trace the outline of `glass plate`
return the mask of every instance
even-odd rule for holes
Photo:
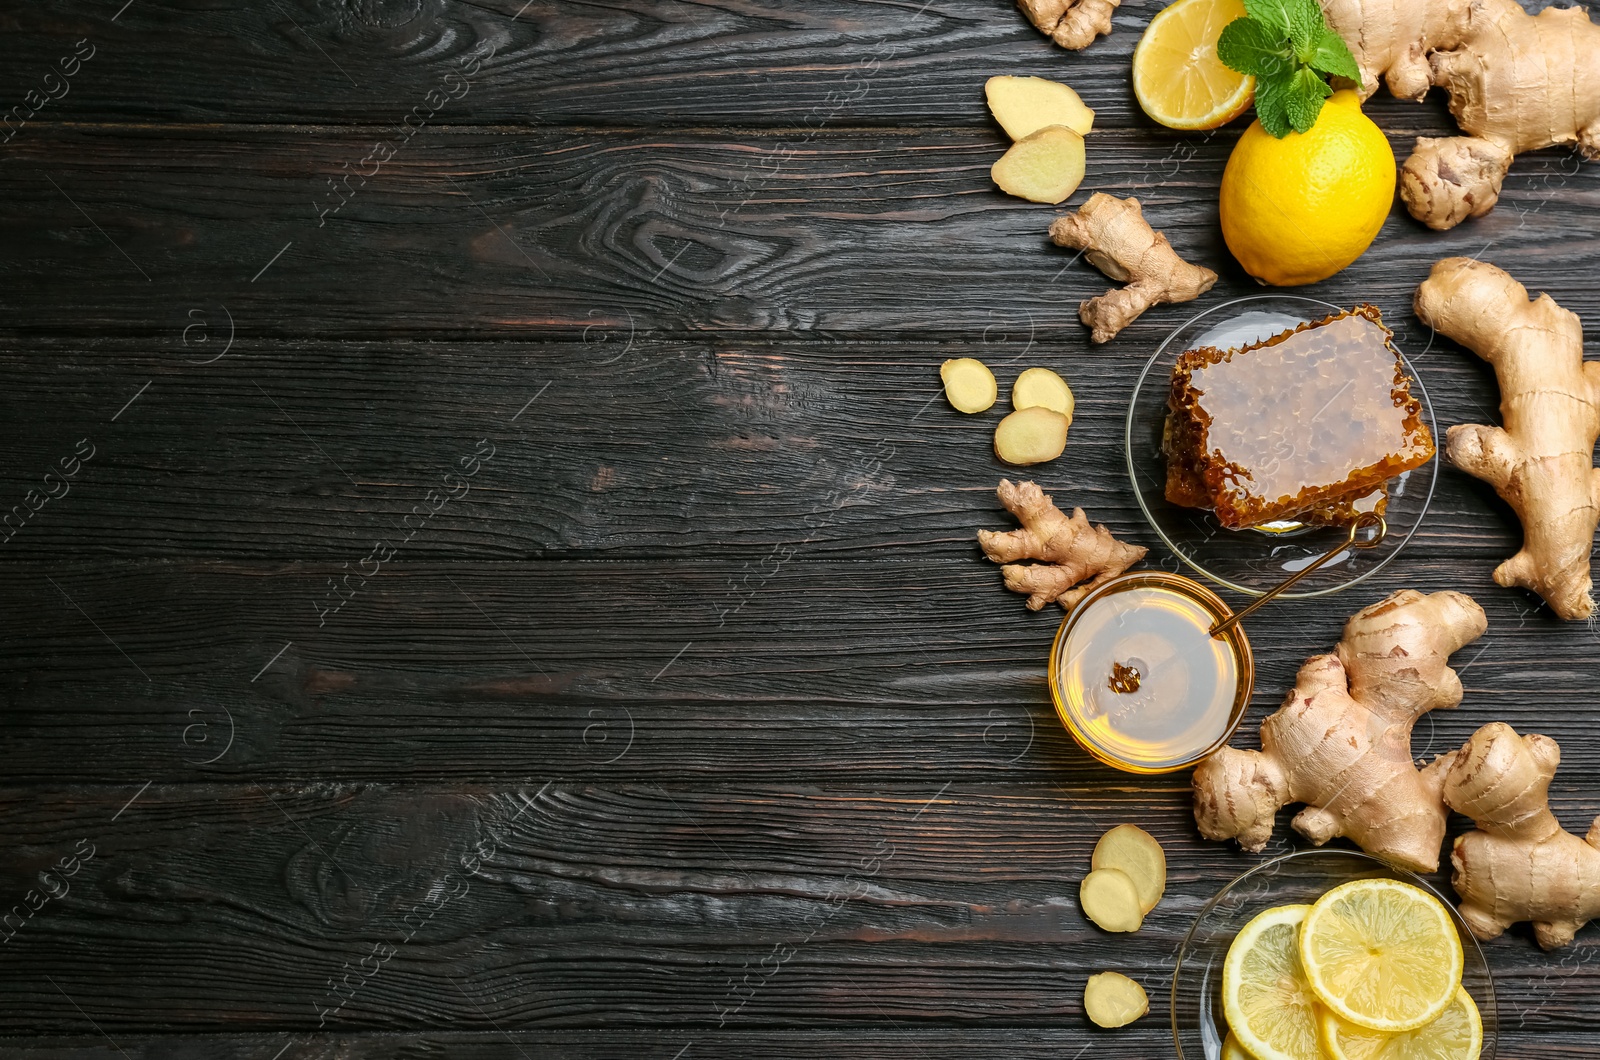
[[[1171,1002],[1172,1031],[1180,1060],[1218,1060],[1226,1030],[1221,1001],[1221,970],[1228,948],[1238,931],[1257,915],[1277,905],[1312,902],[1334,886],[1357,879],[1382,878],[1398,880],[1420,887],[1441,900],[1450,912],[1462,942],[1464,958],[1463,985],[1477,1005],[1483,1025],[1483,1047],[1479,1060],[1495,1060],[1498,1028],[1496,1001],[1491,972],[1479,945],[1457,913],[1452,903],[1419,877],[1362,852],[1338,849],[1303,850],[1262,863],[1228,883],[1203,907],[1180,948],[1174,973]]]
[[[1148,362],[1133,389],[1127,417],[1125,446],[1127,465],[1136,498],[1149,524],[1184,564],[1213,583],[1257,597],[1335,546],[1345,529],[1285,523],[1244,530],[1228,530],[1208,511],[1177,506],[1164,499],[1166,463],[1160,449],[1172,369],[1180,353],[1205,344],[1225,349],[1254,342],[1342,310],[1340,306],[1301,296],[1265,295],[1232,300],[1198,314],[1169,334]],[[1392,480],[1387,510],[1388,540],[1373,549],[1347,550],[1285,594],[1283,599],[1321,596],[1354,586],[1391,562],[1416,532],[1432,499],[1439,457]],[[1429,397],[1414,367],[1405,359],[1413,393],[1421,404],[1423,418],[1438,445],[1440,440]]]

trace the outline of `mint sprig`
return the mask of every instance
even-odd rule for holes
[[[1343,39],[1328,27],[1318,0],[1245,0],[1246,16],[1226,25],[1216,45],[1219,59],[1232,70],[1256,78],[1255,111],[1265,131],[1280,139],[1292,130],[1304,133],[1313,128],[1325,100],[1333,93],[1326,77],[1337,76],[1361,85],[1360,73],[1354,58]]]

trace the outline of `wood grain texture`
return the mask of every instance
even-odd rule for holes
[[[1195,841],[1179,814],[1186,798],[1182,783],[1146,784],[1141,792],[1096,786],[969,785],[930,778],[891,785],[740,787],[521,784],[510,790],[317,784],[282,788],[196,785],[61,792],[38,788],[0,810],[0,829],[16,862],[0,885],[19,892],[64,849],[86,853],[64,894],[14,930],[0,974],[0,1026],[13,1033],[214,1029],[229,1022],[259,1030],[390,1029],[433,1023],[474,1030],[582,1027],[727,1030],[789,1024],[836,1028],[857,1024],[1031,1027],[1075,1044],[1100,1039],[1123,1054],[1163,1047],[1164,984],[1173,954],[1201,901],[1225,875],[1258,860]],[[1109,940],[1080,916],[1075,886],[1101,829],[1135,814],[1168,846],[1169,892],[1138,934]],[[1493,943],[1504,1017],[1592,1031],[1594,1013],[1550,993],[1576,1000],[1600,984],[1592,943],[1554,964],[1519,931]],[[1114,1038],[1090,1034],[1079,1021],[1082,978],[1109,963],[1146,982],[1155,1016]],[[104,993],[95,984],[138,979],[138,998]],[[341,1005],[330,998],[329,977],[348,988]],[[774,951],[786,955],[773,971],[759,962]]]
[[[423,560],[685,559],[748,562],[752,587],[791,557],[845,559],[972,557],[976,529],[1009,525],[993,494],[999,478],[1029,475],[1120,533],[1154,546],[1128,484],[1124,454],[1125,408],[1156,328],[1189,311],[1181,307],[1139,327],[1129,346],[1079,356],[1070,346],[1079,333],[999,325],[967,340],[941,343],[701,340],[671,343],[596,331],[588,343],[279,343],[240,335],[223,358],[227,322],[213,310],[200,315],[163,350],[130,341],[0,341],[0,513],[9,513],[79,451],[91,454],[60,496],[0,527],[0,561],[55,561],[64,556],[358,564],[378,538],[396,545],[399,565]],[[980,416],[959,415],[940,396],[937,365],[960,355],[994,364],[1005,390],[1026,365],[1050,365],[1070,382],[1077,400],[1068,460],[1029,471],[1004,465],[992,453],[992,433],[1006,403]],[[1482,565],[1516,550],[1515,517],[1479,482],[1446,466],[1412,554],[1472,564],[1466,584],[1492,591]],[[1399,312],[1392,318],[1432,398],[1438,426],[1492,421],[1499,400],[1487,366]],[[432,490],[455,495],[424,522],[408,513],[439,503]]]
[[[300,1060],[525,1060],[548,1057],[573,1060],[674,1060],[675,1054],[736,1060],[757,1056],[777,1060],[853,1056],[899,1060],[918,1060],[945,1055],[990,1060],[1056,1060],[1065,1047],[1075,1052],[1091,1045],[1097,1053],[1117,1056],[1114,1032],[1073,1033],[1051,1029],[930,1027],[885,1023],[882,1030],[850,1031],[798,1027],[775,1031],[632,1031],[621,1029],[597,1032],[544,1031],[395,1033],[189,1035],[181,1037],[118,1036],[118,1042],[128,1057],[174,1060],[277,1060],[277,1053]],[[8,1039],[5,1046],[20,1060],[116,1060],[123,1055],[102,1037]],[[1535,1039],[1539,1056],[1564,1060],[1595,1055],[1589,1034],[1542,1031]],[[1165,1055],[1166,1044],[1152,1042],[1144,1055]]]
[[[24,904],[73,850],[88,850],[69,886],[0,941],[0,1052],[30,1060],[437,1058],[1139,1057],[1170,1055],[1166,992],[1176,946],[1203,899],[1256,859],[1197,837],[1182,775],[1138,779],[1091,763],[1055,722],[1041,665],[1060,615],[1028,613],[973,546],[977,527],[1003,527],[989,417],[960,417],[937,398],[936,365],[976,355],[1006,374],[1039,363],[1063,371],[1079,399],[1068,457],[1037,477],[1130,539],[1156,546],[1124,482],[1121,421],[1133,375],[1163,335],[1192,311],[1259,291],[1226,256],[1213,192],[1238,129],[1192,138],[1152,127],[1131,100],[1126,61],[1155,2],[1124,3],[1113,36],[1076,55],[1053,48],[1004,0],[972,4],[662,0],[283,0],[241,7],[198,0],[74,0],[1,12],[0,105],[23,103],[82,41],[94,49],[64,95],[0,136],[0,516],[91,446],[67,489],[0,534],[1,909]],[[1418,755],[1443,752],[1491,717],[1562,741],[1554,808],[1578,832],[1600,805],[1600,743],[1591,723],[1597,636],[1488,581],[1519,536],[1513,517],[1480,483],[1446,470],[1426,523],[1400,562],[1343,597],[1281,603],[1250,626],[1260,674],[1240,746],[1354,608],[1401,587],[1469,590],[1488,610],[1490,633],[1460,655],[1468,699],[1418,727]],[[1548,151],[1519,160],[1493,215],[1440,236],[1395,213],[1369,255],[1311,295],[1380,304],[1431,390],[1440,425],[1493,419],[1497,393],[1485,367],[1411,318],[1410,294],[1438,256],[1483,255],[1596,324],[1600,170]],[[982,105],[981,81],[999,72],[1068,79],[1098,111],[1084,190],[1138,195],[1181,252],[1224,273],[1202,302],[1152,311],[1111,346],[1089,349],[1076,306],[1110,282],[1043,238],[1054,211],[1001,197],[987,176],[1004,143]],[[1542,955],[1522,928],[1492,944],[1505,1056],[1594,1056],[1600,944],[1592,927],[1564,954]],[[1136,819],[1168,847],[1169,895],[1137,937],[1106,939],[1076,910],[1076,883],[1103,828]],[[1083,978],[1111,967],[1146,983],[1152,1015],[1117,1033],[1089,1027],[1079,1011]],[[1452,128],[1443,104],[1371,103],[1396,149]],[[1270,853],[1298,844],[1282,817]]]
[[[1042,672],[1058,617],[1027,612],[965,545],[925,563],[795,561],[739,606],[727,596],[738,566],[677,563],[669,575],[653,563],[447,564],[389,570],[320,628],[315,607],[325,591],[326,569],[112,563],[109,571],[10,572],[17,607],[4,613],[3,733],[13,781],[162,781],[520,777],[536,765],[562,776],[673,781],[686,777],[893,779],[909,770],[995,782],[1087,779],[1113,786],[1138,782],[1089,761],[1066,737],[1052,711]],[[1426,758],[1460,745],[1476,727],[1495,718],[1556,737],[1566,750],[1559,782],[1580,791],[1597,770],[1589,674],[1596,646],[1589,629],[1555,621],[1512,593],[1472,589],[1490,615],[1490,633],[1460,654],[1469,696],[1462,708],[1423,721],[1413,749]],[[1395,588],[1461,588],[1462,577],[1412,568],[1332,600],[1287,602],[1250,627],[1259,669],[1254,707],[1238,742],[1253,745],[1255,724],[1282,701],[1302,660],[1335,644],[1345,615]]]
[[[1097,113],[1096,125],[1164,134],[1135,104],[1127,73],[1133,49],[1160,0],[1126,0],[1115,13],[1112,34],[1079,53],[1062,51],[1036,32],[1010,0],[934,3],[906,0],[811,0],[803,5],[705,0],[607,0],[603,3],[427,0],[299,0],[235,7],[195,0],[141,0],[112,21],[119,4],[71,0],[7,12],[5,30],[16,61],[0,71],[0,99],[21,103],[78,39],[90,42],[95,55],[41,115],[55,120],[217,123],[395,122],[475,56],[470,89],[440,112],[448,122],[515,124],[776,126],[804,132],[825,125],[918,125],[990,127],[980,85],[996,74],[1038,75],[1069,81]]]
[[[343,129],[94,126],[31,128],[8,147],[7,269],[0,276],[0,335],[141,336],[177,351],[193,310],[220,321],[225,307],[240,334],[252,337],[591,338],[614,332],[660,338],[715,332],[845,337],[955,337],[1032,327],[1076,350],[1085,350],[1077,304],[1111,282],[1045,237],[1057,209],[1011,200],[994,189],[987,171],[1005,145],[998,129],[827,129],[802,141],[771,130],[424,129],[401,144],[389,128]],[[1576,282],[1600,257],[1600,169],[1549,151],[1519,161],[1493,214],[1445,234],[1429,233],[1397,207],[1372,249],[1352,267],[1317,287],[1318,296],[1339,304],[1369,299],[1399,314],[1437,257],[1482,254],[1591,320],[1599,309],[1592,285]],[[1093,136],[1086,183],[1067,208],[1096,191],[1137,196],[1180,253],[1223,272],[1204,305],[1260,291],[1226,254],[1217,226],[1214,190],[1238,131],[1225,130],[1205,140],[1109,129]],[[1155,310],[1094,358],[1148,349],[1186,310]],[[1418,109],[1382,100],[1374,108],[1402,154],[1417,132],[1444,133],[1444,121],[1417,126]],[[380,141],[395,153],[387,163],[371,153]]]

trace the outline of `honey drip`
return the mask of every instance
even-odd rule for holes
[[[1113,691],[1125,694],[1135,693],[1139,690],[1141,677],[1140,671],[1134,666],[1124,664],[1120,662],[1114,662],[1108,684]]]

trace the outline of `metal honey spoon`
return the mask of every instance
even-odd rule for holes
[[[1383,542],[1387,534],[1386,519],[1375,513],[1364,513],[1350,527],[1345,540],[1337,544],[1314,561],[1268,591],[1240,611],[1212,626],[1209,631],[1212,638],[1226,633],[1243,620],[1306,577],[1349,549],[1370,549]],[[1376,527],[1376,533],[1369,539],[1357,541],[1357,534],[1366,527]]]

